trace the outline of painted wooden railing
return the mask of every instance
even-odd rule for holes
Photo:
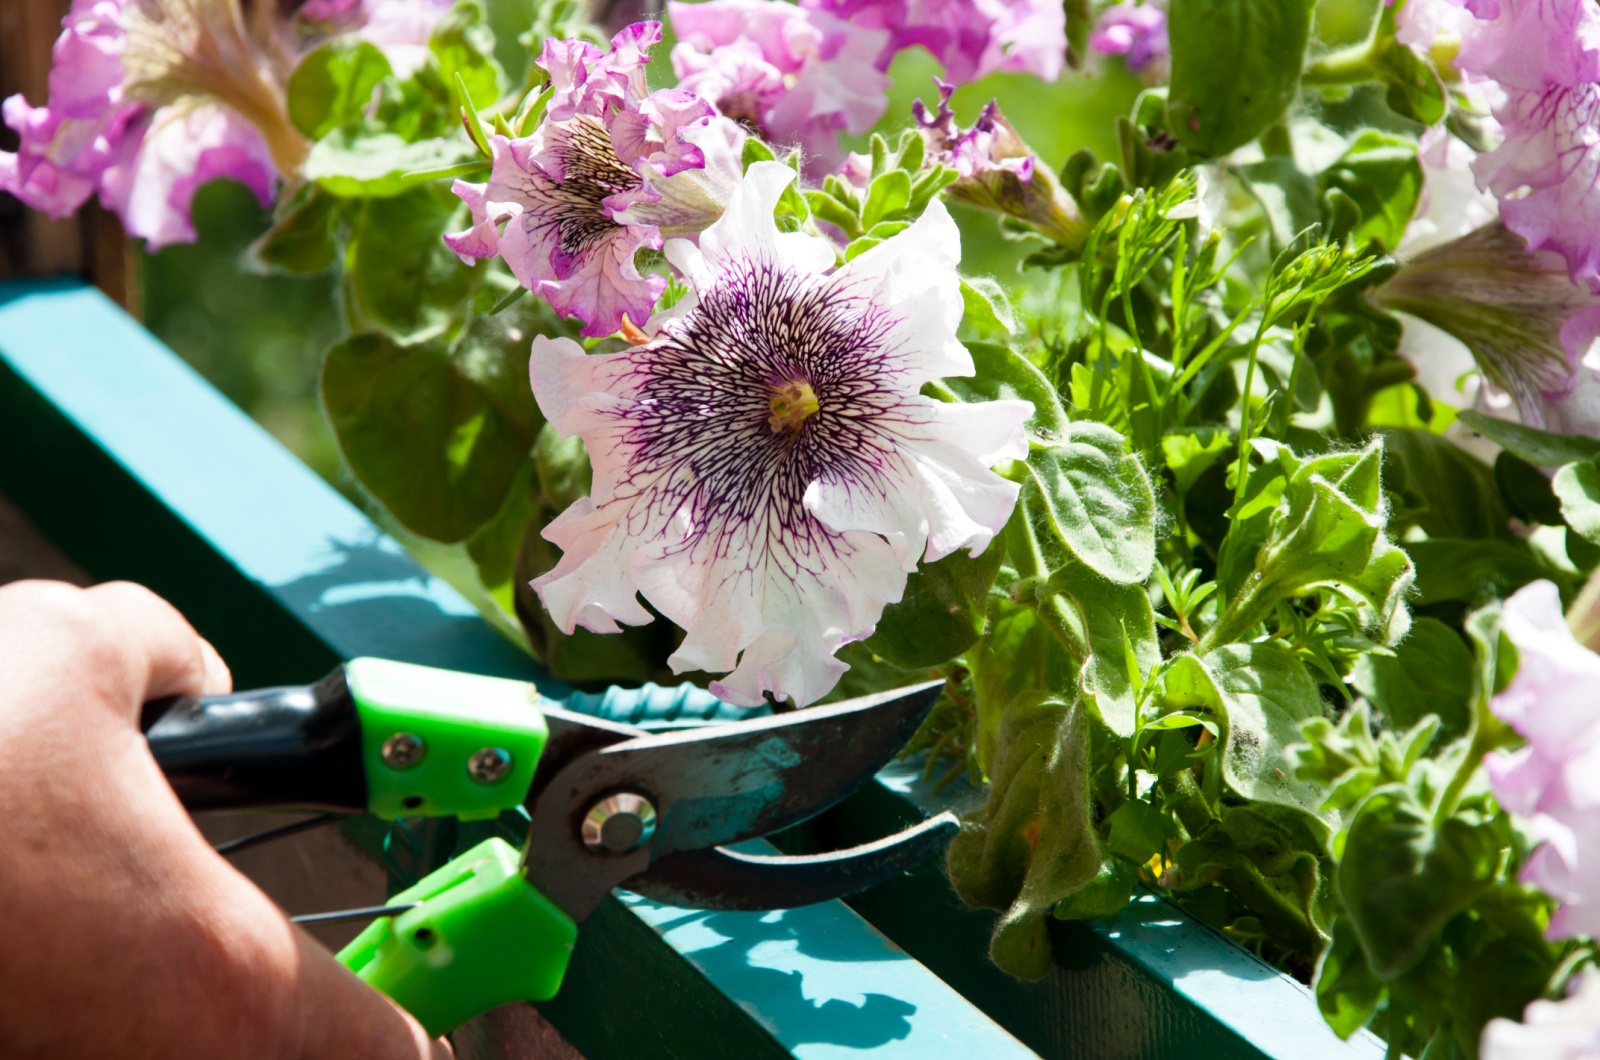
[[[1367,1035],[1342,1043],[1323,1024],[1310,993],[1157,896],[1142,896],[1108,924],[1055,924],[1057,967],[1042,983],[1022,984],[997,971],[983,955],[993,915],[962,908],[934,863],[852,901],[764,915],[677,910],[621,894],[585,924],[564,989],[538,1011],[590,1060],[666,1057],[899,1057],[999,1060],[1036,1055],[1052,1058],[1350,1058],[1381,1056],[1381,1043]],[[127,578],[145,583],[172,600],[224,654],[241,686],[311,681],[344,657],[374,655],[532,680],[559,690],[528,658],[488,628],[458,593],[421,569],[359,512],[103,296],[75,281],[0,284],[0,488],[67,554],[96,579]],[[836,809],[783,840],[794,848],[858,842],[975,796],[969,787],[938,796],[899,766]],[[483,1055],[518,1056],[514,1033],[487,1028],[469,1036]],[[379,858],[383,831],[371,823],[349,831]],[[459,840],[412,848],[413,872]],[[391,838],[388,862],[405,862],[406,851]]]

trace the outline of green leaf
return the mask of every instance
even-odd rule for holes
[[[1318,189],[1324,193],[1335,188],[1350,197],[1360,211],[1361,219],[1350,234],[1359,246],[1375,239],[1385,249],[1393,250],[1402,238],[1419,201],[1423,186],[1423,174],[1414,141],[1376,130],[1366,130],[1356,137],[1344,154],[1318,177]]]
[[[1415,619],[1405,640],[1395,647],[1392,657],[1369,652],[1358,656],[1349,680],[1383,717],[1386,729],[1406,731],[1430,714],[1439,717],[1441,738],[1447,741],[1465,733],[1470,722],[1473,665],[1471,649],[1452,628],[1435,619],[1426,617]]]
[[[340,202],[314,185],[303,185],[294,196],[280,203],[272,226],[252,245],[251,252],[255,259],[268,266],[293,273],[307,274],[321,272],[332,264],[338,251],[337,232]]]
[[[1184,146],[1210,156],[1220,156],[1251,141],[1280,119],[1296,94],[1310,34],[1314,4],[1308,0],[1173,0],[1167,13],[1172,56],[1167,122]]]
[[[1155,500],[1151,484],[1138,457],[1124,451],[1123,436],[1103,424],[1084,421],[1070,423],[1060,444],[1036,448],[1029,454],[1022,494],[1028,515],[1039,538],[1059,543],[1066,551],[1100,576],[1119,584],[1142,584],[1150,575],[1154,561]]]
[[[906,208],[910,201],[912,187],[909,173],[901,169],[894,169],[876,176],[870,184],[861,214],[863,228],[869,230],[881,221],[892,218]]]
[[[1131,899],[1138,881],[1137,867],[1119,858],[1109,858],[1104,861],[1095,877],[1076,891],[1056,902],[1052,914],[1059,920],[1104,920],[1113,918],[1126,907]]]
[[[354,198],[395,196],[432,179],[430,172],[476,158],[476,149],[464,135],[409,143],[395,133],[370,131],[359,126],[347,125],[334,130],[314,144],[302,169],[303,175],[335,195]]]
[[[438,340],[404,346],[383,335],[361,333],[329,350],[322,373],[322,400],[342,452],[356,479],[394,518],[411,531],[439,541],[461,541],[499,512],[537,437],[541,421],[526,384],[523,342],[509,342],[488,318],[479,318],[468,338],[453,349]]]
[[[1316,685],[1301,662],[1288,650],[1272,642],[1225,645],[1201,659],[1225,707],[1222,764],[1224,777],[1232,791],[1252,801],[1296,807],[1314,815],[1319,812],[1325,793],[1319,786],[1297,779],[1288,749],[1301,741],[1301,724],[1322,715],[1322,701]]]
[[[1577,435],[1559,434],[1491,417],[1475,410],[1463,410],[1457,415],[1461,421],[1491,440],[1532,464],[1543,467],[1557,467],[1577,461],[1592,460],[1600,456],[1600,439]]]
[[[1161,654],[1151,602],[1142,584],[1120,585],[1103,579],[1083,565],[1069,562],[1056,570],[1049,585],[1071,608],[1062,617],[1069,633],[1078,643],[1080,690],[1103,724],[1120,737],[1129,738],[1136,728],[1138,683],[1160,662]]]
[[[592,483],[592,470],[582,438],[578,434],[562,440],[554,426],[547,422],[540,430],[535,444],[534,455],[540,498],[550,511],[561,512],[578,499],[589,495]]]
[[[1537,467],[1508,450],[1503,450],[1495,457],[1494,470],[1495,482],[1511,514],[1527,523],[1539,523],[1548,526],[1561,526],[1565,520],[1559,499],[1553,491],[1550,478]]]
[[[1374,49],[1373,65],[1380,78],[1387,87],[1386,102],[1396,113],[1427,126],[1435,125],[1445,117],[1447,110],[1447,98],[1445,88],[1436,70],[1411,48],[1390,38],[1384,46]]]
[[[444,232],[467,225],[463,204],[443,187],[420,187],[397,197],[370,200],[363,204],[353,235],[347,276],[354,305],[372,328],[384,330],[402,341],[430,337],[446,331],[464,312],[466,303],[485,270],[463,265],[442,239]]]
[[[895,665],[910,670],[935,666],[954,658],[975,644],[983,630],[989,593],[1004,556],[1004,548],[995,541],[975,560],[962,551],[925,565],[909,576],[902,600],[888,605],[866,645],[869,649]]]
[[[1264,543],[1254,550],[1254,568],[1198,645],[1202,655],[1215,649],[1218,645],[1246,639],[1275,608],[1277,602],[1306,594],[1316,588],[1328,588],[1361,604],[1368,624],[1387,643],[1401,638],[1409,622],[1404,600],[1414,575],[1409,557],[1389,541],[1385,533],[1387,515],[1379,484],[1383,439],[1374,439],[1363,451],[1331,453],[1300,462],[1280,448],[1278,461],[1292,468],[1272,515]]]
[[[987,774],[993,775],[997,766],[997,746],[1007,707],[1018,697],[1040,689],[1064,689],[1070,687],[1077,667],[1033,607],[1015,602],[1001,592],[992,593],[983,636],[969,658],[978,716],[977,737],[979,763]]]
[[[1233,446],[1232,439],[1226,427],[1198,428],[1186,433],[1170,434],[1162,438],[1161,446],[1164,459],[1173,476],[1175,490],[1180,498],[1187,496],[1199,478],[1221,458],[1231,453]]]
[[[1003,341],[1010,336],[1015,327],[1014,313],[1006,291],[995,281],[987,276],[961,280],[960,285],[964,309],[962,325],[981,335]]]
[[[1563,516],[1570,527],[1588,541],[1600,544],[1600,468],[1592,460],[1565,465],[1557,472],[1552,482],[1552,488],[1559,499]]]
[[[1416,513],[1410,513],[1430,537],[1441,538],[1515,540],[1508,526],[1509,513],[1501,499],[1492,469],[1447,439],[1424,429],[1390,429],[1382,432],[1386,452],[1385,483],[1404,496]]]
[[[1389,785],[1375,790],[1361,803],[1349,825],[1336,877],[1338,892],[1372,970],[1379,979],[1392,980],[1419,962],[1439,929],[1494,883],[1502,844],[1490,825],[1476,823],[1459,814],[1446,819],[1436,829],[1429,813],[1403,785]]]
[[[1298,234],[1320,219],[1317,181],[1299,169],[1292,158],[1277,156],[1239,167],[1239,172],[1251,194],[1261,206],[1270,228],[1274,246],[1280,248],[1290,245]]]
[[[1504,597],[1522,586],[1538,579],[1555,577],[1556,573],[1539,561],[1524,544],[1495,541],[1444,539],[1430,539],[1406,543],[1406,548],[1416,567],[1416,606],[1423,606],[1446,601],[1478,602],[1484,596]]]
[[[1451,1017],[1452,1028],[1465,1055],[1471,1055],[1480,1041],[1485,1024],[1494,1017],[1521,1022],[1527,1005],[1542,996],[1557,966],[1548,945],[1511,938],[1497,938],[1463,961],[1445,994],[1445,1006]]]
[[[990,956],[1000,968],[1026,980],[1042,978],[1051,968],[1051,953],[1046,920],[1053,904],[1095,880],[1103,863],[1090,818],[1088,724],[1082,709],[1036,691],[1008,703],[998,737],[995,765],[984,807],[965,819],[962,829],[949,845],[948,868],[955,891],[969,905],[1004,910],[991,939]]]
[[[1030,438],[1042,443],[1054,443],[1067,435],[1070,425],[1055,388],[1044,374],[1022,355],[1007,345],[977,342],[966,343],[974,361],[975,371],[972,376],[947,378],[933,385],[938,396],[969,403],[1003,399],[1030,401],[1035,409],[1026,424]]]
[[[1108,834],[1106,845],[1109,851],[1135,865],[1143,865],[1164,848],[1166,839],[1165,817],[1157,807],[1138,799],[1130,799],[1117,808],[1105,821]]]
[[[480,4],[471,0],[461,0],[434,25],[428,45],[438,64],[440,76],[446,86],[455,86],[459,75],[468,93],[470,103],[477,108],[486,108],[497,102],[504,90],[505,74],[494,57],[495,38]]]
[[[381,50],[369,42],[340,38],[320,45],[303,58],[292,73],[287,88],[287,102],[290,119],[307,138],[315,141],[340,126],[361,121],[377,87],[392,73],[391,65]]]
[[[1313,987],[1319,1009],[1329,1025],[1341,1039],[1347,1039],[1368,1023],[1384,996],[1385,986],[1370,970],[1350,920],[1343,916],[1334,918],[1331,940],[1319,958]]]

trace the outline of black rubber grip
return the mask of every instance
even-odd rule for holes
[[[180,697],[146,706],[145,718],[156,718],[145,733],[152,752],[181,801],[189,809],[296,809],[359,813],[368,808],[359,717],[341,667],[321,681],[309,686],[279,687],[211,697]]]

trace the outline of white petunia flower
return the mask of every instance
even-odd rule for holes
[[[773,208],[795,174],[781,163],[752,164],[724,216],[692,242],[670,240],[665,252],[693,289],[675,308],[651,321],[652,341],[619,354],[587,355],[571,339],[535,339],[529,373],[539,406],[564,437],[581,435],[595,470],[592,495],[573,504],[543,532],[565,552],[558,566],[532,583],[560,628],[609,632],[652,620],[639,595],[687,632],[671,666],[726,674],[712,690],[734,704],[757,705],[767,690],[800,706],[825,696],[848,667],[833,657],[842,645],[870,635],[886,604],[898,600],[919,559],[935,560],[962,548],[981,554],[1011,515],[1019,487],[990,471],[990,464],[1025,456],[1027,401],[944,404],[919,395],[924,382],[974,372],[972,357],[955,336],[963,307],[958,286],[959,234],[945,208],[936,201],[916,224],[835,270],[832,245],[811,235],[779,233]]]

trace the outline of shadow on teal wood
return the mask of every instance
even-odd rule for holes
[[[371,655],[492,674],[542,678],[531,660],[484,624],[460,594],[416,565],[365,517],[118,309],[89,287],[59,283],[0,285],[0,486],[63,550],[95,577],[139,579],[175,601],[228,658],[241,685],[299,682],[317,678],[339,659]],[[1003,1060],[1034,1055],[951,988],[839,902],[769,916],[675,910],[632,899],[608,902],[584,927],[562,993],[540,1008],[589,1059],[673,1057],[947,1057]],[[380,856],[383,831],[355,829],[370,850]],[[409,873],[435,856],[422,840]],[[463,825],[458,844],[475,832]]]

